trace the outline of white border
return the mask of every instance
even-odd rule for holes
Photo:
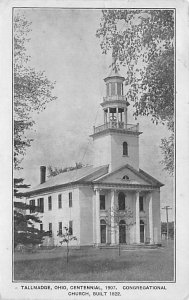
[[[1,220],[0,233],[0,297],[11,299],[67,299],[63,291],[50,292],[45,290],[30,291],[21,290],[20,283],[12,283],[12,233],[11,229],[12,217],[12,193],[11,189],[12,183],[12,165],[11,161],[12,153],[11,145],[12,141],[12,127],[11,123],[12,113],[12,57],[12,7],[60,7],[111,8],[176,8],[176,32],[177,36],[176,47],[176,68],[177,73],[176,86],[177,95],[176,106],[176,134],[177,147],[176,158],[177,162],[176,169],[177,173],[176,194],[177,203],[176,216],[176,229],[177,243],[176,254],[177,258],[176,263],[176,283],[170,283],[160,284],[166,286],[167,290],[133,290],[129,290],[123,294],[123,299],[136,300],[141,298],[145,299],[176,299],[189,299],[189,289],[188,285],[189,271],[189,253],[188,248],[189,242],[188,225],[188,211],[189,207],[188,188],[189,136],[188,130],[189,126],[188,116],[189,110],[188,88],[189,80],[188,68],[189,66],[189,49],[188,45],[189,41],[189,19],[188,12],[189,6],[187,1],[99,1],[39,1],[27,1],[2,1],[0,5],[0,21],[1,39],[0,60],[1,64],[0,81],[1,86],[0,117],[1,127],[0,154],[1,159],[0,178],[1,207],[0,220]],[[127,283],[126,285],[132,286],[161,285],[159,284]],[[125,284],[116,283],[118,289]],[[105,283],[100,283],[102,287],[106,285]]]

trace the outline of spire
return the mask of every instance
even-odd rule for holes
[[[118,70],[117,71],[117,67],[116,63],[117,59],[112,52],[112,72],[113,70],[116,74]]]
[[[116,63],[117,60],[113,53],[112,54],[112,59],[111,70],[109,74],[104,80],[105,82],[109,79],[114,77],[118,77],[124,81],[125,79],[124,77],[119,74],[118,69]]]
[[[118,73],[118,69],[116,63],[117,59],[114,53],[114,51],[112,51],[112,58],[111,71],[108,77],[112,77],[117,76],[115,77],[119,76],[117,77],[123,77]]]

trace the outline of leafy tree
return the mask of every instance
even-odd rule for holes
[[[48,166],[48,173],[49,173],[48,177],[53,177],[61,173],[68,172],[74,170],[79,169],[85,166],[80,162],[79,162],[73,167],[67,167],[63,168],[63,167],[58,168],[56,167]]]
[[[45,109],[47,103],[51,101],[56,99],[56,97],[52,96],[52,91],[54,88],[54,83],[51,83],[46,77],[44,72],[37,71],[29,65],[30,58],[27,54],[26,46],[29,41],[28,35],[31,30],[30,28],[31,22],[30,24],[24,15],[16,14],[14,16],[13,28],[14,28],[13,36],[14,34],[14,165],[16,169],[20,169],[20,164],[27,149],[31,144],[32,139],[27,137],[27,131],[32,128],[35,122],[33,121],[31,113],[35,111],[39,112]]]
[[[31,30],[30,24],[24,15],[16,14],[14,16],[13,25],[14,33],[13,31],[14,43],[14,59],[13,63],[14,71],[13,75],[14,79],[14,159],[14,168],[18,170],[27,148],[31,145],[32,139],[27,137],[28,130],[31,129],[35,122],[32,118],[32,114],[34,111],[39,112],[45,109],[47,103],[56,99],[52,94],[54,84],[49,81],[43,72],[37,71],[29,65],[30,58],[27,54],[26,46],[29,41],[28,35]],[[36,214],[27,214],[27,210],[32,206],[26,204],[21,201],[14,201],[14,247],[20,243],[24,244],[37,244],[41,243],[44,233],[35,228],[33,225],[41,222],[37,215],[37,207],[35,207]],[[20,199],[23,197],[23,193],[19,191],[20,189],[30,187],[24,183],[22,178],[14,178],[14,197]]]
[[[163,168],[171,174],[175,173],[174,172],[174,138],[174,133],[171,133],[169,137],[167,138],[163,138],[161,141],[162,143],[160,147],[162,149],[163,157],[162,164],[163,164],[166,166]]]
[[[128,230],[131,226],[135,224],[133,221],[133,213],[130,208],[126,206],[125,209],[126,210],[120,210],[118,206],[116,206],[113,208],[111,207],[108,211],[108,213],[106,219],[106,224],[110,230],[116,231],[117,233],[118,229],[119,231],[120,221],[124,220],[125,221],[124,228]],[[121,240],[119,235],[118,243],[119,257],[121,254]]]
[[[151,120],[156,123],[161,122],[167,125],[170,132],[170,139],[163,139],[161,147],[164,158],[162,162],[167,170],[172,174],[173,170],[174,158],[173,154],[174,152],[174,122],[174,31],[174,10],[134,10],[124,9],[114,10],[103,10],[101,22],[96,34],[101,40],[102,53],[107,54],[110,50],[116,62],[114,68],[119,68],[119,65],[125,66],[127,71],[126,82],[128,86],[127,99],[133,101],[133,105],[135,109],[134,116],[145,115],[151,116]]]
[[[59,232],[58,230],[57,236],[58,236],[63,239],[60,242],[61,244],[66,243],[67,259],[67,265],[69,261],[69,249],[70,241],[74,240],[78,240],[77,239],[74,235],[73,237],[72,230],[73,229],[66,227],[64,227],[64,232]]]

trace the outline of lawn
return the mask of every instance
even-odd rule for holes
[[[37,281],[164,281],[174,281],[174,259],[173,242],[167,247],[164,246],[157,249],[151,249],[129,250],[122,249],[120,257],[117,249],[96,249],[92,248],[80,249],[73,249],[70,251],[69,264],[66,264],[66,253],[65,249],[59,248],[47,251],[42,250],[36,253],[15,253],[14,274],[14,280],[28,281],[32,280]]]

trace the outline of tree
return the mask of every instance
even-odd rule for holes
[[[33,121],[31,113],[35,111],[39,112],[45,109],[47,103],[51,101],[56,99],[56,97],[52,96],[52,91],[54,88],[54,83],[51,83],[46,77],[44,72],[37,71],[29,65],[30,58],[27,54],[26,46],[29,41],[28,35],[31,30],[30,27],[31,23],[27,21],[24,15],[16,14],[14,17],[14,33],[13,31],[14,37],[14,165],[15,169],[19,169],[22,160],[27,148],[31,145],[32,139],[27,136],[27,131],[32,128],[35,122]]]
[[[163,157],[162,164],[166,165],[165,166],[164,169],[170,173],[172,175],[174,172],[174,163],[173,165],[174,159],[174,133],[171,133],[169,137],[170,138],[163,138],[161,141],[162,144],[161,144],[160,148],[162,149]]]
[[[55,84],[49,81],[43,72],[37,71],[29,65],[30,58],[27,54],[26,46],[29,41],[28,35],[31,30],[30,27],[31,23],[28,22],[24,15],[16,14],[14,18],[13,26],[14,30],[13,34],[14,38],[14,60],[13,64],[14,72],[14,118],[14,169],[18,170],[25,154],[27,147],[31,146],[32,139],[27,136],[28,130],[31,129],[35,122],[32,118],[32,114],[34,111],[39,112],[45,109],[47,103],[57,98],[51,95]],[[26,204],[21,201],[14,201],[14,246],[20,243],[25,244],[40,244],[45,233],[45,232],[41,231],[34,227],[35,224],[41,222],[37,214],[38,207],[34,208],[36,212],[35,214],[27,213],[28,209],[30,210],[31,206]],[[21,178],[14,178],[14,196],[20,199],[23,197],[23,193],[19,191],[20,189],[30,187],[22,182],[25,180]]]
[[[48,166],[48,173],[49,173],[48,177],[53,177],[61,173],[68,172],[74,170],[79,169],[85,166],[80,162],[77,163],[76,161],[76,165],[73,167],[64,167],[64,168],[62,167],[58,168],[56,167]]]
[[[174,238],[174,222],[169,222],[169,224],[168,229],[169,227],[168,237],[172,239]],[[167,235],[167,222],[161,222],[161,231],[162,233],[166,233]]]
[[[170,132],[170,138],[168,140],[163,138],[161,147],[164,158],[162,162],[167,170],[172,174],[174,167],[174,158],[172,154],[174,151],[173,139],[174,133],[174,10],[125,10],[103,10],[101,22],[96,34],[101,40],[102,53],[107,54],[110,50],[116,62],[114,68],[119,68],[119,65],[125,66],[127,70],[126,83],[129,88],[126,96],[128,100],[133,101],[133,105],[135,109],[134,116],[145,115],[151,116],[151,120],[156,123],[160,122],[167,125]],[[169,126],[171,122],[173,126]],[[171,148],[169,152],[167,148]]]
[[[41,223],[41,221],[38,216],[37,214],[39,210],[39,208],[38,207],[29,205],[20,201],[14,201],[14,247],[15,249],[18,244],[26,245],[33,244],[31,245],[41,244],[43,240],[43,238],[46,234],[45,231],[36,228],[33,226],[37,223]],[[27,188],[30,186],[22,182],[25,181],[21,178],[18,179],[14,179],[14,195],[17,199],[21,199],[24,197],[24,193],[19,191],[21,189]],[[36,212],[33,214],[29,214],[27,213],[28,209],[30,212],[31,210]]]
[[[58,231],[57,236],[58,236],[63,239],[60,242],[61,244],[66,243],[66,247],[67,259],[67,265],[69,261],[69,247],[70,241],[74,240],[78,240],[77,239],[74,235],[73,237],[72,230],[72,228],[69,228],[65,226],[64,228],[64,232],[62,232]]]
[[[117,231],[120,227],[124,227],[123,230],[130,229],[131,226],[135,224],[133,221],[133,213],[130,208],[126,206],[124,210],[120,210],[118,206],[116,206],[113,208],[111,207],[108,211],[108,213],[106,219],[106,224],[110,230]],[[121,254],[121,238],[119,234],[118,245],[119,253],[119,257]],[[122,221],[124,221],[124,222],[122,225]]]

